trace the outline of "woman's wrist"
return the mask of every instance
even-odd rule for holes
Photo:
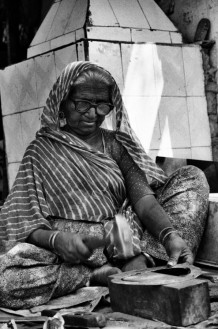
[[[39,247],[43,248],[56,252],[55,244],[57,236],[60,232],[60,231],[47,230],[43,229],[37,229],[30,234],[27,240],[27,242],[35,245]]]
[[[55,247],[55,243],[56,239],[60,232],[61,231],[53,231],[49,237],[49,238],[48,242],[50,250],[56,252],[57,254],[57,251]]]
[[[159,234],[159,240],[162,245],[165,246],[165,245],[169,238],[172,238],[173,234],[174,235],[178,236],[179,234],[179,232],[172,227],[167,227],[162,230],[161,231]]]

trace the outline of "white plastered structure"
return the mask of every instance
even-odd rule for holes
[[[8,167],[9,187],[13,184],[19,165],[26,148],[35,135],[40,126],[40,116],[50,89],[64,67],[71,61],[88,60],[98,63],[110,71],[115,78],[121,90],[129,115],[131,123],[148,154],[154,159],[157,155],[208,160],[212,160],[210,131],[207,113],[207,107],[204,88],[204,77],[202,63],[201,48],[196,45],[186,45],[182,43],[182,36],[153,0],[63,0],[54,2],[33,40],[28,50],[28,59],[20,63],[8,67],[1,71],[1,78],[0,83],[3,119]]]

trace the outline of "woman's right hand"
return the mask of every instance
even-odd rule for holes
[[[56,250],[58,254],[65,262],[73,264],[77,264],[88,259],[91,255],[92,253],[83,241],[83,239],[81,235],[68,232],[60,232],[56,237],[54,243],[55,250]]]

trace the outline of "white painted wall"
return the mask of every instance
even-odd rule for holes
[[[91,15],[89,25],[83,28],[84,14],[74,22],[75,12],[68,10],[73,5],[83,12],[87,5],[87,0],[59,0],[55,2],[33,41],[29,50],[29,59],[23,62],[6,68],[0,75],[0,83],[3,119],[8,167],[9,187],[11,187],[27,145],[31,142],[40,126],[40,115],[51,88],[61,71],[69,62],[77,60],[85,60],[85,49],[83,41],[77,41],[87,35],[86,48],[90,60],[100,64],[111,72],[120,87],[132,126],[140,139],[145,149],[154,160],[157,155],[185,158],[212,160],[210,133],[204,89],[204,79],[201,53],[198,45],[181,45],[181,36],[175,27],[163,13],[153,0],[90,0],[90,8]],[[64,13],[68,8],[67,23]],[[47,54],[37,55],[48,50]],[[53,23],[58,21],[57,26]],[[45,26],[47,30],[43,33]],[[58,12],[62,15],[57,16]]]
[[[198,46],[143,44],[122,44],[97,41],[90,41],[89,46],[89,59],[103,66],[111,72],[120,87],[129,116],[133,127],[148,154],[154,159],[157,155],[199,159],[211,160],[211,143],[204,87],[201,52]],[[9,186],[11,187],[24,152],[30,141],[35,138],[35,132],[40,128],[40,115],[49,92],[60,72],[69,62],[76,60],[85,60],[83,42],[50,53],[46,55],[38,56],[7,68],[1,73],[1,88],[4,130],[6,139],[6,150],[8,162]]]

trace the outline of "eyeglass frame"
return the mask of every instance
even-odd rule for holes
[[[69,98],[70,101],[74,103],[75,107],[75,109],[78,113],[83,114],[87,113],[90,109],[92,107],[94,107],[98,115],[105,115],[105,116],[107,115],[113,110],[114,106],[113,104],[109,103],[102,102],[100,103],[94,103],[87,100],[81,99],[76,99],[76,100]],[[77,106],[77,102],[84,102],[89,104],[91,106],[84,112],[82,112],[78,111]],[[102,104],[107,105],[108,105],[110,109],[108,113],[106,114],[99,114],[98,111],[98,106]]]

